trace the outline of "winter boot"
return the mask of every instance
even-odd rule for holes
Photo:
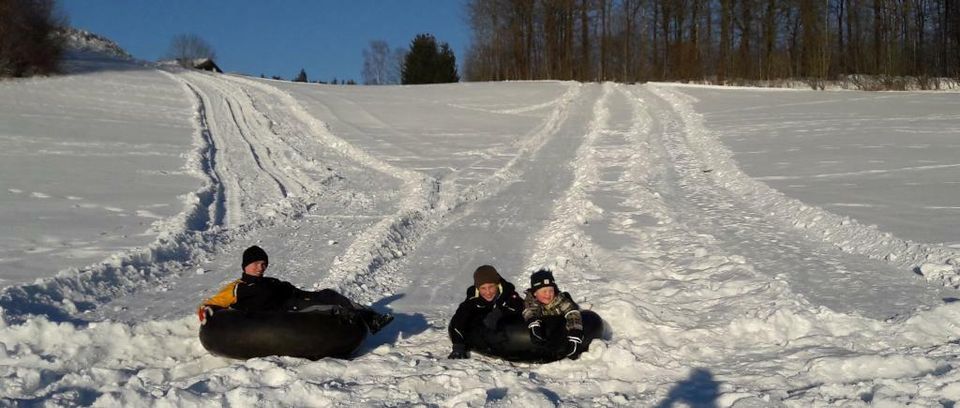
[[[394,317],[392,314],[380,314],[370,310],[364,310],[359,314],[361,319],[365,324],[371,334],[375,334],[388,324],[393,321]]]

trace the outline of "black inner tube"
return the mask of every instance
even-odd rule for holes
[[[466,335],[467,347],[472,351],[487,355],[501,358],[508,361],[542,363],[555,361],[565,358],[568,350],[568,342],[565,327],[565,320],[562,316],[542,318],[542,323],[547,341],[544,345],[532,342],[526,323],[520,317],[502,318],[495,330],[488,330],[481,321],[471,322],[470,329]],[[595,313],[588,310],[582,310],[581,314],[584,328],[583,351],[587,351],[593,339],[603,338],[603,320]]]
[[[352,314],[338,310],[330,310],[299,312],[246,312],[230,309],[215,311],[201,327],[199,335],[202,345],[211,353],[225,357],[243,359],[273,355],[300,357],[315,360],[326,357],[347,358],[357,349],[366,336],[367,332],[366,326]]]

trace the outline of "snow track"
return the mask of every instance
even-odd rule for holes
[[[920,336],[937,350],[937,356],[952,355],[959,349],[950,341],[960,334],[958,307],[942,305],[941,297],[953,292],[931,288],[902,269],[846,254],[835,247],[807,239],[790,225],[758,212],[711,177],[687,135],[690,130],[679,114],[646,87],[606,86],[604,98],[596,103],[594,119],[574,162],[575,180],[555,210],[552,223],[538,235],[545,237],[528,263],[528,270],[544,264],[557,270],[563,288],[608,319],[613,337],[585,357],[587,378],[616,378],[610,391],[629,395],[637,390],[631,384],[648,384],[641,405],[672,400],[704,404],[703,393],[716,392],[718,405],[741,404],[810,406],[820,404],[832,388],[889,391],[918,377],[930,377],[928,386],[917,394],[934,399],[960,374],[945,368],[945,360],[929,357],[910,346]],[[911,367],[885,378],[891,380],[863,383],[876,368],[890,366]],[[893,345],[896,360],[875,356]],[[580,380],[560,381],[563,388],[576,386]]]
[[[687,130],[687,139],[704,170],[714,172],[713,177],[733,194],[748,202],[759,211],[781,220],[787,220],[814,240],[827,242],[845,252],[887,262],[899,268],[911,270],[930,280],[951,288],[960,288],[960,251],[949,247],[911,242],[880,231],[874,226],[865,226],[847,217],[843,217],[787,197],[759,181],[750,178],[738,168],[729,150],[722,146],[702,125],[702,118],[691,109],[692,98],[668,87],[650,86],[651,90],[664,99],[679,113]]]
[[[763,207],[755,207],[756,203],[772,201],[757,194],[748,197],[730,189],[729,172],[733,165],[728,162],[708,162],[703,159],[718,152],[704,150],[702,139],[695,139],[698,128],[692,126],[682,115],[690,112],[681,110],[674,112],[671,105],[664,105],[660,98],[645,93],[643,98],[655,107],[660,127],[655,133],[661,136],[658,141],[665,151],[665,159],[672,167],[659,184],[661,194],[669,203],[678,221],[734,254],[742,256],[760,272],[774,279],[787,281],[791,289],[817,306],[825,306],[837,312],[856,313],[878,319],[910,314],[916,306],[941,304],[946,292],[933,290],[906,269],[880,261],[850,255],[831,245],[805,236],[793,225],[782,221],[786,218]],[[877,296],[887,301],[880,308],[875,302]],[[767,195],[778,194],[768,188]]]

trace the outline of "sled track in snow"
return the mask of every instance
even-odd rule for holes
[[[656,108],[662,128],[656,131],[671,166],[661,192],[676,213],[687,215],[679,220],[734,254],[745,257],[750,265],[771,278],[788,282],[792,290],[816,305],[822,305],[839,312],[860,314],[879,319],[911,314],[918,305],[934,305],[942,303],[940,298],[928,292],[926,284],[916,279],[910,272],[881,261],[845,252],[803,232],[784,220],[797,220],[797,213],[779,212],[774,209],[787,207],[781,203],[770,207],[761,204],[783,196],[769,188],[765,193],[748,194],[730,180],[738,173],[743,181],[759,184],[739,172],[731,173],[737,167],[727,154],[721,162],[717,153],[724,147],[718,143],[707,149],[703,144],[702,128],[689,120],[691,112],[671,102],[677,98],[653,86],[653,92],[640,95]],[[876,297],[886,299],[885,307],[877,307]]]
[[[388,216],[360,233],[343,254],[336,258],[327,275],[314,285],[318,287],[335,287],[346,294],[365,301],[372,301],[390,293],[401,283],[394,279],[384,279],[385,272],[413,245],[423,228],[436,199],[435,181],[420,173],[396,167],[365,152],[331,133],[325,124],[311,115],[292,96],[270,85],[237,77],[228,77],[225,81],[261,92],[264,99],[270,98],[289,111],[290,117],[282,119],[303,123],[304,137],[311,138],[313,143],[319,143],[341,154],[362,166],[383,174],[387,177],[397,177],[402,183],[401,191],[403,195],[397,212]]]
[[[583,306],[598,311],[611,325],[613,336],[590,353],[593,364],[583,368],[587,377],[607,375],[613,367],[631,367],[630,374],[620,373],[624,379],[652,385],[643,394],[650,402],[667,398],[665,390],[688,375],[693,366],[754,396],[769,393],[779,399],[816,398],[821,378],[853,361],[870,362],[873,354],[895,352],[905,361],[927,364],[928,359],[911,345],[915,334],[929,330],[926,325],[943,318],[947,329],[930,337],[935,344],[954,329],[949,310],[914,311],[918,303],[941,304],[939,297],[923,298],[925,283],[889,265],[845,253],[801,234],[793,225],[753,209],[752,205],[727,189],[702,162],[682,115],[647,88],[605,84],[604,95],[595,105],[593,122],[573,162],[575,180],[553,212],[553,222],[537,235],[547,237],[528,261],[528,270],[545,264],[562,272],[561,282]],[[785,276],[770,273],[772,260],[788,259],[784,274],[801,273],[812,267],[842,268],[855,277],[839,286],[832,282],[811,282],[808,289]],[[857,287],[857,278],[873,283],[875,268],[887,268],[890,293]],[[853,290],[842,299],[823,298],[803,289],[829,290],[835,286]],[[632,106],[629,115],[621,107],[617,117],[610,114],[618,101],[612,100],[626,98]],[[946,353],[956,348],[948,344],[942,346]],[[832,276],[828,271],[810,271]],[[749,378],[767,378],[760,383]],[[600,224],[598,233],[590,228]]]
[[[405,182],[404,195],[399,211],[362,232],[348,249],[333,262],[329,274],[315,286],[336,287],[348,295],[370,302],[391,294],[405,283],[393,273],[399,268],[406,255],[414,250],[425,235],[455,220],[463,206],[494,194],[515,179],[514,170],[518,164],[538,151],[549,139],[566,117],[567,107],[579,95],[580,85],[572,83],[542,124],[520,139],[517,154],[507,164],[480,182],[461,190],[454,188],[456,178],[439,181],[418,172],[397,167],[374,157],[333,134],[327,125],[314,117],[290,94],[264,83],[232,76],[230,80],[259,89],[291,110],[296,119],[304,123],[312,136],[365,166],[398,177]]]
[[[905,270],[921,274],[928,280],[947,287],[960,288],[960,250],[943,246],[911,242],[880,231],[874,226],[866,226],[851,218],[837,215],[825,210],[788,197],[765,184],[746,175],[736,164],[731,152],[716,139],[702,124],[702,116],[694,112],[691,106],[692,98],[667,87],[651,85],[649,89],[672,106],[680,116],[687,131],[687,140],[704,169],[709,169],[717,182],[749,203],[760,212],[782,220],[794,220],[792,227],[802,230],[813,240],[826,242],[845,252],[889,263]]]
[[[237,227],[247,222],[255,220],[264,207],[270,207],[291,198],[310,198],[321,194],[324,189],[322,180],[314,180],[294,166],[281,164],[288,161],[299,163],[305,160],[278,134],[274,133],[268,117],[256,108],[251,95],[240,88],[206,74],[188,72],[183,74],[184,80],[193,83],[192,88],[197,90],[206,113],[205,119],[221,157],[218,170],[227,195],[227,221],[224,227]]]
[[[70,321],[81,322],[82,313],[90,311],[98,305],[176,277],[185,265],[210,253],[225,239],[219,228],[227,214],[226,193],[218,167],[218,154],[215,137],[208,126],[206,106],[198,90],[174,74],[159,71],[183,87],[185,93],[194,97],[195,123],[194,148],[186,162],[186,168],[204,181],[198,190],[188,194],[185,207],[180,213],[162,222],[169,227],[160,228],[165,232],[145,248],[139,248],[112,255],[105,261],[85,268],[62,271],[58,276],[32,284],[6,288],[0,295],[0,318],[12,323],[22,322],[28,315],[42,315],[53,321]]]
[[[186,315],[173,320],[55,327],[42,318],[4,332],[20,343],[0,350],[0,357],[12,363],[1,400],[11,404],[92,402],[109,405],[176,405],[280,403],[299,406],[319,403],[403,405],[540,405],[669,406],[672,402],[724,406],[834,406],[896,401],[946,405],[943,393],[957,395],[958,303],[916,312],[902,318],[881,320],[862,316],[859,310],[833,311],[821,306],[823,299],[801,295],[788,278],[769,273],[770,262],[790,258],[793,269],[862,267],[861,255],[845,253],[792,225],[798,215],[775,213],[755,202],[767,196],[740,194],[725,166],[736,166],[728,156],[712,161],[716,140],[672,102],[683,97],[649,86],[574,84],[539,126],[519,138],[516,158],[478,184],[456,189],[456,177],[436,181],[418,172],[393,166],[340,139],[288,94],[261,81],[193,73],[174,76],[196,101],[196,149],[188,162],[206,181],[181,218],[183,234],[166,238],[141,259],[135,257],[87,276],[58,278],[45,291],[4,292],[0,305],[21,302],[26,306],[8,314],[41,313],[53,320],[76,318],[81,311],[182,272],[189,263],[222,251],[225,240],[251,240],[262,226],[295,227],[312,202],[332,197],[327,190],[340,188],[333,163],[399,180],[402,204],[391,208],[349,246],[324,281],[369,302],[405,283],[387,273],[402,268],[408,251],[426,247],[428,233],[448,239],[471,230],[444,229],[470,211],[507,218],[511,195],[561,178],[565,189],[515,202],[534,209],[513,220],[538,219],[511,243],[536,242],[526,266],[557,266],[561,286],[612,324],[613,336],[594,343],[579,361],[561,361],[543,366],[511,364],[475,354],[472,360],[444,360],[450,345],[438,314],[428,313],[422,331],[374,345],[352,361],[329,359],[314,362],[272,357],[241,362],[212,357],[196,343],[196,319]],[[43,339],[34,334],[64,334],[62,339]]]

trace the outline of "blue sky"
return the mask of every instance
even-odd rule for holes
[[[290,79],[304,67],[310,80],[352,79],[361,82],[362,52],[372,40],[385,40],[394,48],[407,47],[417,33],[430,33],[453,48],[459,63],[462,59],[469,40],[469,30],[465,21],[464,0],[333,0],[325,1],[289,0],[280,1],[220,0],[60,0],[60,6],[72,25],[110,38],[137,58],[155,60],[165,55],[173,35],[185,33],[197,34],[213,46],[218,56],[217,62],[225,71],[267,76],[276,75]]]

